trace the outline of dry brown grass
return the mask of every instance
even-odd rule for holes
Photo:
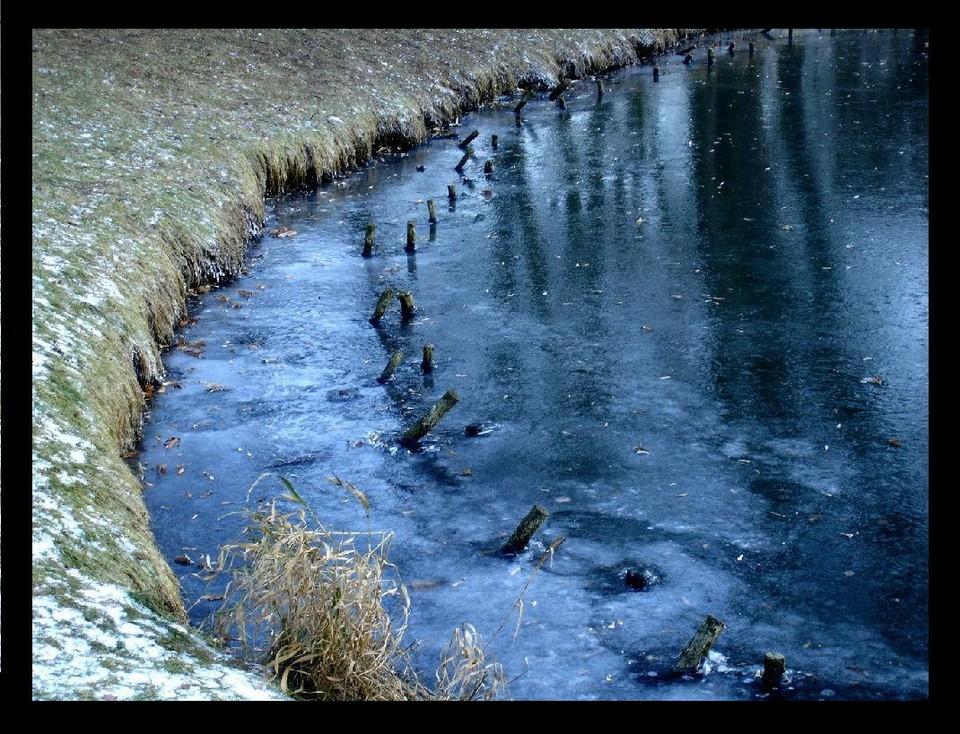
[[[506,678],[500,665],[487,659],[480,636],[469,624],[456,629],[443,651],[434,686],[426,685],[412,663],[412,647],[404,642],[410,610],[409,595],[388,555],[393,534],[378,532],[334,532],[326,529],[288,480],[278,477],[288,492],[251,510],[247,541],[223,547],[215,576],[229,570],[233,573],[224,604],[215,621],[221,636],[236,640],[244,657],[262,664],[282,690],[301,699],[367,701],[491,699],[506,693]],[[354,486],[335,477],[329,480],[350,492],[370,512],[367,497]],[[264,474],[253,485],[272,475]]]

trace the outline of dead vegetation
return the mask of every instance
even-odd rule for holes
[[[215,618],[220,637],[234,642],[246,658],[262,665],[282,690],[300,699],[353,701],[444,700],[489,700],[506,693],[506,677],[500,665],[487,659],[479,634],[467,623],[456,629],[444,650],[433,685],[427,685],[412,663],[412,647],[404,641],[410,610],[410,596],[388,557],[392,534],[379,532],[335,532],[327,530],[288,481],[280,477],[288,493],[261,505],[251,512],[247,540],[223,547],[212,581],[225,572],[232,573],[224,605]],[[333,477],[330,481],[345,488],[370,511],[365,495],[350,484]]]

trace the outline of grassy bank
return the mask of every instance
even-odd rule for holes
[[[563,75],[582,77],[594,71],[625,65],[672,45],[682,34],[671,30],[183,30],[44,30],[33,31],[33,254],[33,694],[35,699],[279,698],[256,674],[240,671],[186,627],[177,579],[153,542],[139,480],[123,457],[135,447],[150,392],[161,388],[163,348],[170,343],[191,291],[230,279],[242,269],[245,246],[264,224],[264,197],[350,172],[384,147],[412,146],[469,109],[520,87],[549,88]]]

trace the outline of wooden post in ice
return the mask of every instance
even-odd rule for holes
[[[493,172],[493,162],[490,158],[485,162],[484,169],[484,173],[487,175],[491,175]]]
[[[498,148],[498,135],[494,134],[493,134],[491,138],[491,145],[494,149]]]
[[[405,251],[412,254],[416,248],[416,226],[415,221],[410,220],[407,224],[407,237]]]
[[[457,197],[457,193],[456,186],[450,183],[447,188],[448,188],[448,198],[451,202],[455,201]]]
[[[461,172],[464,166],[469,159],[474,153],[472,146],[467,146],[466,150],[464,154],[458,163],[455,167],[455,171]]]
[[[433,344],[425,344],[423,347],[423,356],[421,364],[422,371],[425,373],[430,373],[433,369],[433,358],[434,348]]]
[[[388,363],[377,380],[378,382],[382,384],[388,381],[392,376],[397,367],[399,366],[403,359],[404,355],[402,351],[396,349],[391,356]]]
[[[558,86],[551,91],[548,97],[549,101],[556,101],[570,85],[570,81],[567,79],[562,79]]]
[[[653,71],[653,80],[654,82],[658,82],[660,73],[659,67],[654,66]]]
[[[421,418],[402,435],[401,442],[407,444],[415,443],[432,430],[452,407],[460,400],[457,392],[451,389],[446,392]]]
[[[516,555],[525,549],[533,535],[549,515],[548,511],[539,505],[534,505],[527,515],[523,518],[506,544],[501,548],[501,552],[508,555]]]
[[[707,63],[709,69],[715,64],[715,58],[714,53],[712,48],[707,48]]]
[[[462,141],[457,145],[462,149],[466,149],[469,145],[475,138],[479,136],[479,130],[475,129]]]
[[[524,94],[520,102],[515,106],[514,111],[516,117],[519,118],[521,114],[522,108],[534,97],[534,93],[528,90]]]
[[[600,77],[597,77],[596,79],[597,95],[598,99],[602,97],[604,91],[602,81]]]
[[[431,224],[435,224],[437,221],[434,199],[427,200],[428,210],[428,220]]]
[[[374,313],[370,320],[374,324],[380,320],[394,297],[395,293],[393,289],[388,288],[382,292],[378,300]]]
[[[674,667],[675,672],[683,674],[696,674],[700,669],[712,646],[725,627],[723,623],[711,615],[707,615],[705,620],[682,652],[678,661]]]
[[[404,321],[412,319],[416,310],[412,293],[408,291],[404,291],[397,294],[401,307],[401,316]]]
[[[749,42],[749,58],[753,58],[755,49],[754,42],[750,41],[752,42]]]
[[[371,222],[367,224],[364,246],[362,254],[363,257],[372,257],[373,248],[375,243],[374,237],[376,228],[375,224]]]
[[[785,663],[785,659],[782,654],[774,652],[769,652],[765,655],[763,663],[764,669],[761,681],[762,686],[767,689],[775,688],[779,686],[782,678],[786,670]]]

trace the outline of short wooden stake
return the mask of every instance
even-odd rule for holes
[[[474,151],[471,145],[466,148],[466,151],[458,163],[455,167],[455,171],[461,171],[466,163],[473,154]]]
[[[558,99],[562,94],[570,85],[570,81],[567,79],[562,79],[558,86],[552,90],[548,97],[549,101],[554,101]]]
[[[437,221],[434,199],[427,200],[428,210],[428,221],[435,224]]]
[[[363,257],[372,257],[373,248],[375,243],[375,234],[376,226],[373,222],[367,224],[364,246],[362,254]]]
[[[410,220],[407,224],[407,236],[405,250],[409,253],[415,252],[416,246],[416,226],[415,221]]]
[[[506,544],[501,549],[502,554],[515,555],[523,551],[536,531],[549,515],[548,511],[539,505],[534,505],[527,515],[523,518]]]
[[[412,318],[416,311],[413,297],[411,292],[407,291],[397,293],[397,296],[400,302],[402,319],[406,321]]]
[[[402,435],[401,442],[408,444],[416,443],[434,428],[445,415],[459,400],[458,394],[452,389],[446,392],[421,418]]]
[[[774,652],[769,652],[765,654],[763,664],[764,668],[761,683],[766,689],[778,687],[786,670],[785,663],[785,659],[782,654]]]
[[[393,299],[395,295],[395,290],[388,288],[381,293],[374,312],[370,320],[372,323],[376,323],[380,320]]]
[[[462,149],[466,149],[469,144],[477,137],[480,135],[479,130],[474,129],[463,141],[457,144]]]
[[[423,347],[423,355],[421,365],[422,371],[425,373],[430,373],[433,369],[433,364],[434,344],[425,344]]]
[[[484,168],[484,173],[488,175],[493,174],[493,164],[492,160],[488,159],[485,163]]]
[[[749,42],[749,58],[753,58],[755,49],[754,42],[750,41],[752,42]]]
[[[448,187],[448,199],[451,201],[455,201],[457,197],[457,193],[456,186],[451,183]]]
[[[735,44],[734,42],[730,42],[728,46],[728,51],[729,55],[733,56],[735,52]]]
[[[660,72],[659,67],[654,67],[653,70],[653,79],[655,83],[659,80]]]
[[[602,97],[604,91],[602,81],[598,76],[596,79],[597,94],[598,98]]]
[[[534,97],[534,93],[529,90],[527,90],[524,94],[520,102],[515,106],[514,110],[515,116],[520,117],[522,108]]]
[[[390,380],[394,372],[403,360],[404,355],[402,351],[398,350],[393,352],[386,366],[379,377],[377,379],[378,382],[382,384]]]
[[[498,135],[494,134],[493,134],[491,138],[491,144],[492,148],[496,149],[498,146]]]
[[[681,654],[677,663],[674,667],[675,672],[683,674],[694,674],[699,671],[712,646],[726,626],[722,622],[711,615],[707,615],[705,620]]]
[[[714,53],[712,48],[707,48],[707,61],[708,67],[712,67],[715,61]]]

